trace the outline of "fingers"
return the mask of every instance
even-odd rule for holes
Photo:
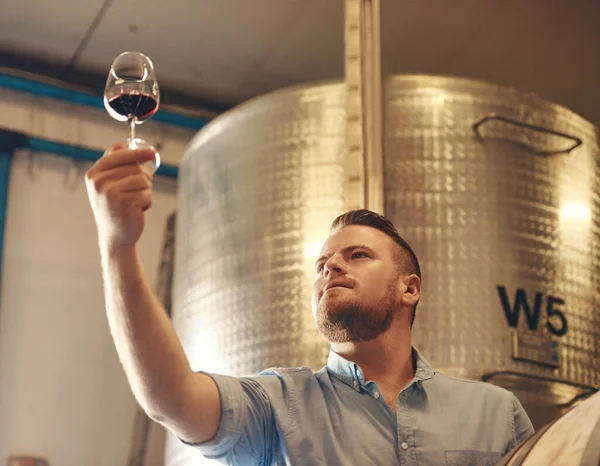
[[[146,177],[150,185],[152,182],[152,174],[142,166],[136,163],[131,163],[95,173],[93,173],[90,177],[88,173],[88,178],[93,181],[93,183],[97,191],[102,191],[104,186],[111,183],[111,182],[138,175]]]
[[[121,192],[128,192],[151,187],[152,183],[152,173],[141,164],[151,161],[154,162],[155,158],[155,152],[151,149],[146,149],[132,150],[126,149],[124,144],[118,143],[108,150],[105,153],[86,173],[86,182],[97,193],[105,193],[110,189],[114,189],[114,182],[119,182],[118,187],[124,190]]]
[[[150,177],[145,174],[141,173],[124,178],[113,180],[105,180],[100,183],[97,179],[92,180],[93,186],[93,190],[94,194],[106,198],[111,204],[117,200],[121,201],[125,198],[130,199],[132,194],[134,196],[143,191],[148,191],[151,195],[152,191],[152,183]]]
[[[123,144],[116,144],[101,157],[86,173],[85,180],[88,195],[97,226],[100,242],[111,247],[136,244],[144,228],[144,212],[152,206],[152,174],[141,164],[155,160],[155,152],[151,149],[128,150]]]
[[[153,197],[152,192],[151,190],[144,190],[138,194],[138,196],[136,199],[137,205],[144,211],[148,210],[152,205],[152,201]]]
[[[126,149],[120,145],[116,145],[110,150],[106,151],[102,157],[98,160],[90,170],[93,172],[109,170],[113,168],[128,164],[140,164],[155,160],[155,151],[149,148],[133,150]]]
[[[127,193],[122,196],[122,201],[124,205],[140,208],[143,212],[147,210],[152,206],[152,191],[149,189],[145,189],[140,191]]]
[[[133,192],[145,189],[152,189],[152,175],[140,165],[136,164],[127,164],[107,171],[93,172],[91,170],[86,173],[86,183],[88,186],[88,192],[103,195],[111,196],[129,192]]]
[[[140,207],[144,211],[151,207],[153,196],[151,187],[146,177],[141,175],[135,176],[113,182],[106,186],[104,191],[100,193],[101,197],[105,199],[108,203],[112,212],[120,212],[120,215],[126,215],[125,213]]]
[[[122,193],[131,193],[148,189],[148,190],[152,190],[152,183],[150,177],[143,173],[141,174],[135,175],[113,182],[110,189],[114,189]]]

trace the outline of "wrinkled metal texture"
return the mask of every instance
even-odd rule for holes
[[[343,173],[342,164],[345,147],[345,119],[343,86],[322,85],[279,92],[253,100],[211,122],[191,143],[181,165],[174,290],[174,322],[193,367],[236,375],[256,373],[268,366],[311,365],[316,367],[326,359],[328,347],[316,330],[310,310],[310,295],[314,272],[314,261],[327,234],[331,221],[343,208]]]
[[[425,289],[413,333],[415,342],[438,370],[475,380],[494,371],[510,371],[590,385],[600,384],[600,354],[599,191],[600,187],[598,133],[592,125],[566,109],[524,92],[470,80],[440,77],[400,76],[389,79],[386,89],[386,131],[384,156],[385,212],[417,252],[422,268]],[[511,334],[496,286],[503,286],[512,305],[518,288],[525,290],[532,312],[536,293],[543,294],[537,331],[530,331],[522,307],[517,331],[557,340],[560,366],[556,369],[512,359]],[[527,406],[545,421],[556,414],[547,406],[566,403],[582,391],[565,384],[550,384],[517,376],[499,375],[488,380],[511,388]],[[547,300],[550,295],[565,302],[552,307],[564,313],[569,329],[563,337],[552,336],[547,327]],[[573,139],[513,123],[509,120],[580,138],[583,143],[569,153],[539,155],[573,147]],[[490,120],[480,127],[481,138],[476,137],[472,125],[491,113],[508,119],[504,121]],[[555,328],[563,327],[557,315],[550,319]]]

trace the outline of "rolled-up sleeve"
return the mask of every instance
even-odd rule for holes
[[[260,459],[271,456],[271,451],[276,440],[276,430],[273,412],[269,398],[265,390],[254,378],[241,378],[212,374],[207,374],[214,380],[218,388],[221,402],[221,418],[217,433],[214,439],[201,444],[190,444],[182,440],[180,441],[196,448],[207,458],[220,460],[228,464],[236,465],[255,464]]]

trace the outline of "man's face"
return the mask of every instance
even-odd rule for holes
[[[353,225],[342,228],[330,236],[325,243],[315,267],[317,277],[313,286],[312,309],[318,328],[331,343],[357,342],[371,340],[379,336],[389,328],[395,310],[400,306],[401,286],[400,275],[394,260],[395,242],[383,232],[371,227],[359,225]]]

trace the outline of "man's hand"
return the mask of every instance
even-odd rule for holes
[[[155,160],[154,150],[148,149],[128,150],[121,144],[117,144],[103,155],[88,171],[85,178],[87,190],[97,227],[101,249],[113,250],[135,245],[139,239],[144,229],[144,212],[152,206],[152,176],[150,172],[139,164]]]

